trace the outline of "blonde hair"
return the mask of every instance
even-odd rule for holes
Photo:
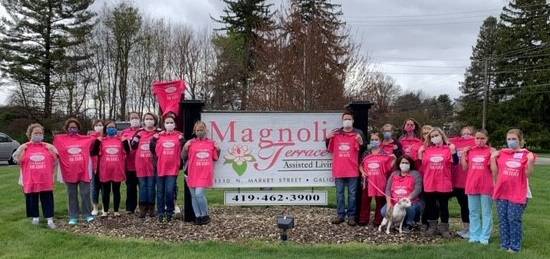
[[[199,125],[203,125],[206,131],[207,128],[206,123],[202,122],[204,121],[199,120],[197,121],[196,121],[193,127],[193,131],[194,133],[196,129]]]
[[[462,132],[466,129],[468,129],[469,130],[471,134],[475,134],[476,132],[473,126],[465,126],[461,128],[460,134],[462,134]]]
[[[444,145],[448,145],[449,143],[448,139],[446,135],[441,128],[437,127],[433,127],[431,131],[428,134],[426,139],[425,140],[425,146],[433,146],[435,145],[431,142],[431,138],[429,137],[433,132],[437,132],[441,135],[442,139]]]
[[[524,140],[523,132],[519,129],[515,128],[508,130],[507,135],[509,134],[513,134],[517,136],[519,141],[520,147],[523,147],[525,143]]]
[[[26,135],[30,140],[32,133],[32,132],[35,128],[39,128],[43,130],[41,131],[44,131],[44,127],[40,124],[38,123],[34,123],[29,125],[26,131]]]

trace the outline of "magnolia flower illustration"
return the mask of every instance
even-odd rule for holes
[[[241,176],[246,172],[248,165],[247,167],[248,162],[254,162],[257,160],[250,154],[251,152],[246,145],[240,144],[236,144],[230,149],[229,153],[224,156],[225,159],[224,164],[232,164],[232,167],[237,174]]]

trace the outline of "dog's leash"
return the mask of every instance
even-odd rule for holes
[[[374,189],[381,193],[387,198],[396,202],[400,201],[398,200],[400,199],[393,198],[385,193],[385,191],[383,191],[373,183],[370,186],[374,187]],[[363,190],[367,189],[368,183],[368,181],[366,177],[363,177]]]

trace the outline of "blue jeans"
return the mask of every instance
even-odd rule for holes
[[[492,229],[492,205],[493,201],[491,197],[487,195],[468,195],[469,219],[470,223],[469,228],[469,240],[481,242],[488,243],[491,235]]]
[[[358,179],[358,177],[351,177],[347,178],[336,178],[335,180],[337,199],[337,213],[339,218],[345,219],[347,213],[347,218],[354,218],[356,215],[356,210],[357,206],[356,202]],[[348,190],[348,201],[347,208],[346,210],[345,197],[345,190],[346,186]]]
[[[190,188],[190,191],[192,199],[192,205],[195,216],[198,217],[207,216],[208,214],[208,206],[206,196],[206,189],[204,188]]]
[[[517,252],[521,250],[522,236],[523,238],[522,219],[523,214],[526,204],[513,203],[509,201],[505,200],[496,200],[497,206],[497,212],[499,217],[500,237],[501,243],[501,247],[505,249],[510,249]]]
[[[174,213],[174,197],[175,195],[177,176],[158,176],[157,179],[157,206],[158,216],[161,217],[165,215],[171,217]]]
[[[140,203],[149,204],[154,204],[155,200],[155,183],[156,177],[154,176],[150,176],[146,177],[139,177],[139,193],[140,193],[139,197]]]
[[[411,207],[407,208],[406,211],[405,224],[411,226],[413,226],[415,223],[420,221],[420,217],[422,208],[422,203],[420,202],[416,202],[411,204]],[[382,217],[386,217],[387,208],[387,204],[382,207],[381,211]]]

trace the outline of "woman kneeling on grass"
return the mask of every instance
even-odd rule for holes
[[[496,183],[493,195],[497,205],[497,211],[499,218],[499,226],[500,232],[501,248],[510,252],[520,252],[522,240],[523,235],[522,222],[523,213],[530,195],[528,185],[528,180],[534,169],[535,155],[526,149],[522,148],[524,144],[523,133],[518,129],[512,129],[507,132],[506,138],[508,147],[494,152],[491,156],[491,169],[496,179]]]
[[[196,137],[188,141],[184,146],[182,154],[183,160],[188,159],[188,169],[187,171],[188,175],[186,179],[189,187],[192,198],[192,204],[196,219],[195,223],[199,225],[209,224],[210,218],[208,214],[208,208],[205,194],[206,188],[210,188],[213,184],[214,163],[218,158],[220,153],[220,149],[214,141],[206,137],[207,130],[205,122],[197,121],[194,126],[194,133]]]
[[[43,215],[47,220],[47,226],[51,229],[57,228],[53,221],[54,211],[54,199],[53,195],[54,185],[54,171],[57,161],[57,151],[53,145],[43,142],[44,136],[44,128],[39,124],[31,124],[28,128],[26,134],[30,141],[19,147],[13,155],[14,160],[19,162],[21,169],[19,183],[22,185],[26,200],[26,209],[27,217],[32,217],[32,224],[39,225],[39,200],[41,204]]]

